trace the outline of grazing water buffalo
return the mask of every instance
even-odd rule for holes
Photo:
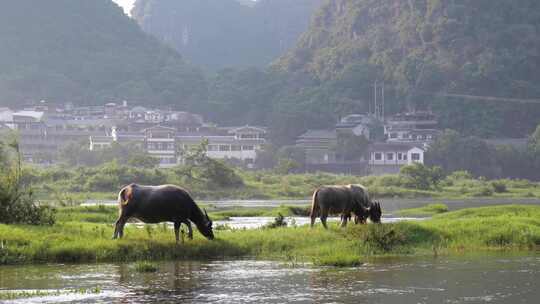
[[[115,228],[113,239],[123,236],[124,226],[129,218],[134,217],[146,223],[173,222],[176,241],[179,242],[179,234],[180,226],[183,222],[188,228],[188,238],[193,239],[193,233],[190,221],[194,223],[202,234],[211,241],[214,237],[212,227],[212,222],[204,210],[204,214],[188,193],[182,188],[172,185],[150,186],[143,186],[135,184],[131,184],[121,189],[118,196],[119,208],[119,217],[115,224]]]
[[[367,190],[362,185],[347,185],[345,186],[324,186],[317,189],[313,195],[312,205],[310,215],[312,228],[317,217],[320,217],[324,227],[327,228],[326,220],[329,214],[341,214],[341,226],[345,227],[351,216],[351,212],[355,214],[355,223],[365,223],[368,216],[374,223],[379,223],[382,213],[379,202],[372,202],[369,198]]]

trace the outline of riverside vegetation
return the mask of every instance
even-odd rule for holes
[[[36,203],[34,196],[44,196],[45,192],[99,190],[114,193],[121,184],[143,179],[149,184],[171,182],[190,186],[199,197],[212,194],[218,197],[226,197],[223,193],[245,193],[278,197],[306,197],[317,185],[357,183],[365,184],[375,196],[431,196],[496,195],[501,197],[524,196],[536,196],[539,188],[537,183],[521,180],[490,181],[472,178],[467,172],[456,172],[444,177],[441,169],[419,165],[407,167],[398,175],[378,177],[358,177],[323,174],[284,175],[267,172],[251,172],[234,169],[221,162],[195,156],[196,162],[205,166],[188,165],[170,170],[135,168],[114,162],[94,168],[22,170],[18,144],[0,145],[2,165],[9,170],[3,171],[0,196],[0,264],[63,262],[89,262],[176,259],[227,258],[251,256],[262,258],[338,266],[357,265],[369,256],[438,254],[484,250],[524,250],[536,248],[540,243],[540,207],[513,205],[468,209],[436,215],[426,221],[375,225],[352,225],[344,229],[333,228],[329,230],[271,225],[264,229],[240,230],[216,229],[217,240],[209,242],[196,234],[195,240],[177,246],[167,225],[145,225],[143,230],[130,226],[126,239],[110,241],[117,209],[113,207],[98,206],[86,207],[82,206],[60,207],[64,205],[76,205],[80,202],[68,194],[51,197],[59,208],[55,209]],[[246,215],[276,215],[283,220],[283,215],[306,215],[306,208],[282,206],[276,209],[213,211],[210,216],[225,218],[242,213]],[[38,190],[34,193],[30,188],[31,184]]]
[[[508,198],[540,197],[540,184],[526,180],[513,179],[488,180],[481,178],[474,178],[465,171],[460,171],[444,176],[436,176],[423,166],[417,166],[393,175],[357,177],[324,173],[304,174],[282,174],[271,171],[248,171],[230,168],[221,172],[204,169],[202,173],[195,172],[190,175],[181,167],[170,169],[153,169],[137,168],[112,162],[95,167],[64,168],[58,167],[44,169],[34,168],[25,171],[25,181],[33,185],[34,195],[43,200],[68,205],[76,205],[87,199],[116,199],[116,191],[124,185],[134,182],[142,184],[173,184],[182,185],[190,191],[196,199],[305,199],[310,197],[314,189],[322,185],[341,184],[362,184],[368,187],[371,195],[378,198],[417,198],[421,197],[450,198],[493,197]],[[218,169],[226,168],[222,163]]]
[[[467,209],[435,215],[431,220],[387,224],[351,225],[343,230],[332,224],[331,229],[325,230],[317,226],[313,229],[306,227],[286,227],[271,229],[237,230],[216,230],[216,240],[208,241],[195,232],[195,240],[176,245],[170,228],[163,224],[147,225],[142,230],[133,226],[126,227],[129,231],[123,240],[111,240],[114,209],[110,207],[81,207],[59,210],[57,223],[51,226],[13,225],[0,225],[0,264],[63,262],[92,262],[179,259],[200,259],[250,257],[312,263],[319,265],[350,266],[361,264],[366,258],[390,255],[430,255],[462,253],[489,250],[533,250],[540,245],[540,206],[505,205],[501,206]]]

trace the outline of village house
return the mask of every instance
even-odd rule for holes
[[[369,169],[370,173],[376,175],[398,173],[401,167],[415,163],[424,163],[424,149],[421,145],[417,145],[405,143],[385,142],[387,143],[374,143],[369,146]]]
[[[377,122],[377,119],[373,115],[369,114],[352,114],[344,117],[336,124],[335,128],[338,133],[348,133],[353,134],[356,136],[363,136],[367,139],[371,139],[373,134],[372,133],[372,129]]]
[[[400,113],[391,117],[385,122],[384,129],[384,133],[388,142],[398,142],[419,143],[427,145],[438,137],[442,133],[437,129],[438,123],[436,116],[432,112],[426,111],[417,111],[415,112]]]
[[[296,146],[304,150],[305,154],[305,159],[306,165],[315,164],[324,164],[335,163],[336,161],[335,149],[337,144],[337,132],[334,130],[309,130],[298,137],[296,141]]]

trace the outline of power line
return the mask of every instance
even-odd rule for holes
[[[482,101],[501,101],[521,103],[538,104],[540,104],[540,99],[529,99],[507,98],[503,97],[483,96],[476,95],[456,94],[440,93],[430,92],[426,92],[422,91],[421,93],[437,96],[448,97],[452,97],[466,99]]]

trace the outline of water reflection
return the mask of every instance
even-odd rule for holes
[[[540,256],[499,256],[425,259],[402,259],[378,260],[356,268],[333,268],[304,266],[292,268],[280,263],[248,260],[203,262],[165,262],[159,264],[159,271],[154,273],[137,273],[132,264],[9,266],[0,267],[0,290],[47,290],[101,287],[100,294],[70,294],[18,300],[11,303],[149,303],[153,302],[174,303],[333,303],[535,303],[540,296]]]

